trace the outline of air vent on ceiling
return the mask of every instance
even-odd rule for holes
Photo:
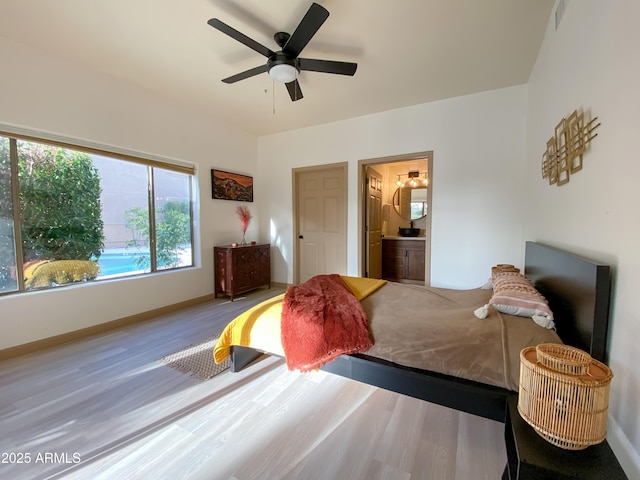
[[[559,0],[555,12],[555,30],[557,31],[558,29],[564,14],[568,1],[569,0]]]

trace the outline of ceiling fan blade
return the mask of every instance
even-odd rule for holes
[[[267,67],[266,64],[245,71],[226,78],[222,80],[225,83],[229,84],[263,73],[267,71]]]
[[[267,58],[275,54],[273,51],[252,39],[216,18],[212,18],[207,23],[214,28],[242,43]]]
[[[299,58],[298,63],[300,70],[346,75],[352,76],[355,74],[357,67],[356,63],[325,60]]]
[[[285,84],[289,93],[290,97],[292,101],[296,101],[302,99],[303,95],[298,80],[293,81]]]
[[[297,57],[310,40],[329,16],[329,12],[323,7],[316,3],[313,3],[283,48],[283,53]]]

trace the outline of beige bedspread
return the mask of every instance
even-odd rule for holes
[[[364,354],[399,364],[437,372],[518,391],[520,352],[523,348],[541,343],[562,343],[556,332],[538,326],[529,318],[504,315],[491,308],[486,319],[479,319],[474,316],[473,310],[487,303],[491,295],[491,290],[478,289],[456,290],[388,283],[377,292],[362,301],[374,341],[374,346]]]

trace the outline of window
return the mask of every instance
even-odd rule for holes
[[[7,290],[12,291],[18,288],[16,273],[16,254],[14,228],[14,211],[12,189],[13,184],[9,144],[8,139],[0,137],[0,292]]]
[[[0,294],[148,273],[193,265],[193,170],[187,167],[56,143],[52,144],[32,138],[21,138],[6,134],[0,137]]]

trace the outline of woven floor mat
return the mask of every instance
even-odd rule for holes
[[[162,363],[181,372],[190,374],[202,380],[206,380],[210,379],[226,370],[230,367],[230,362],[229,358],[220,364],[216,364],[213,357],[213,349],[217,340],[220,335],[216,335],[211,338],[200,343],[194,344],[166,356],[159,360]]]

